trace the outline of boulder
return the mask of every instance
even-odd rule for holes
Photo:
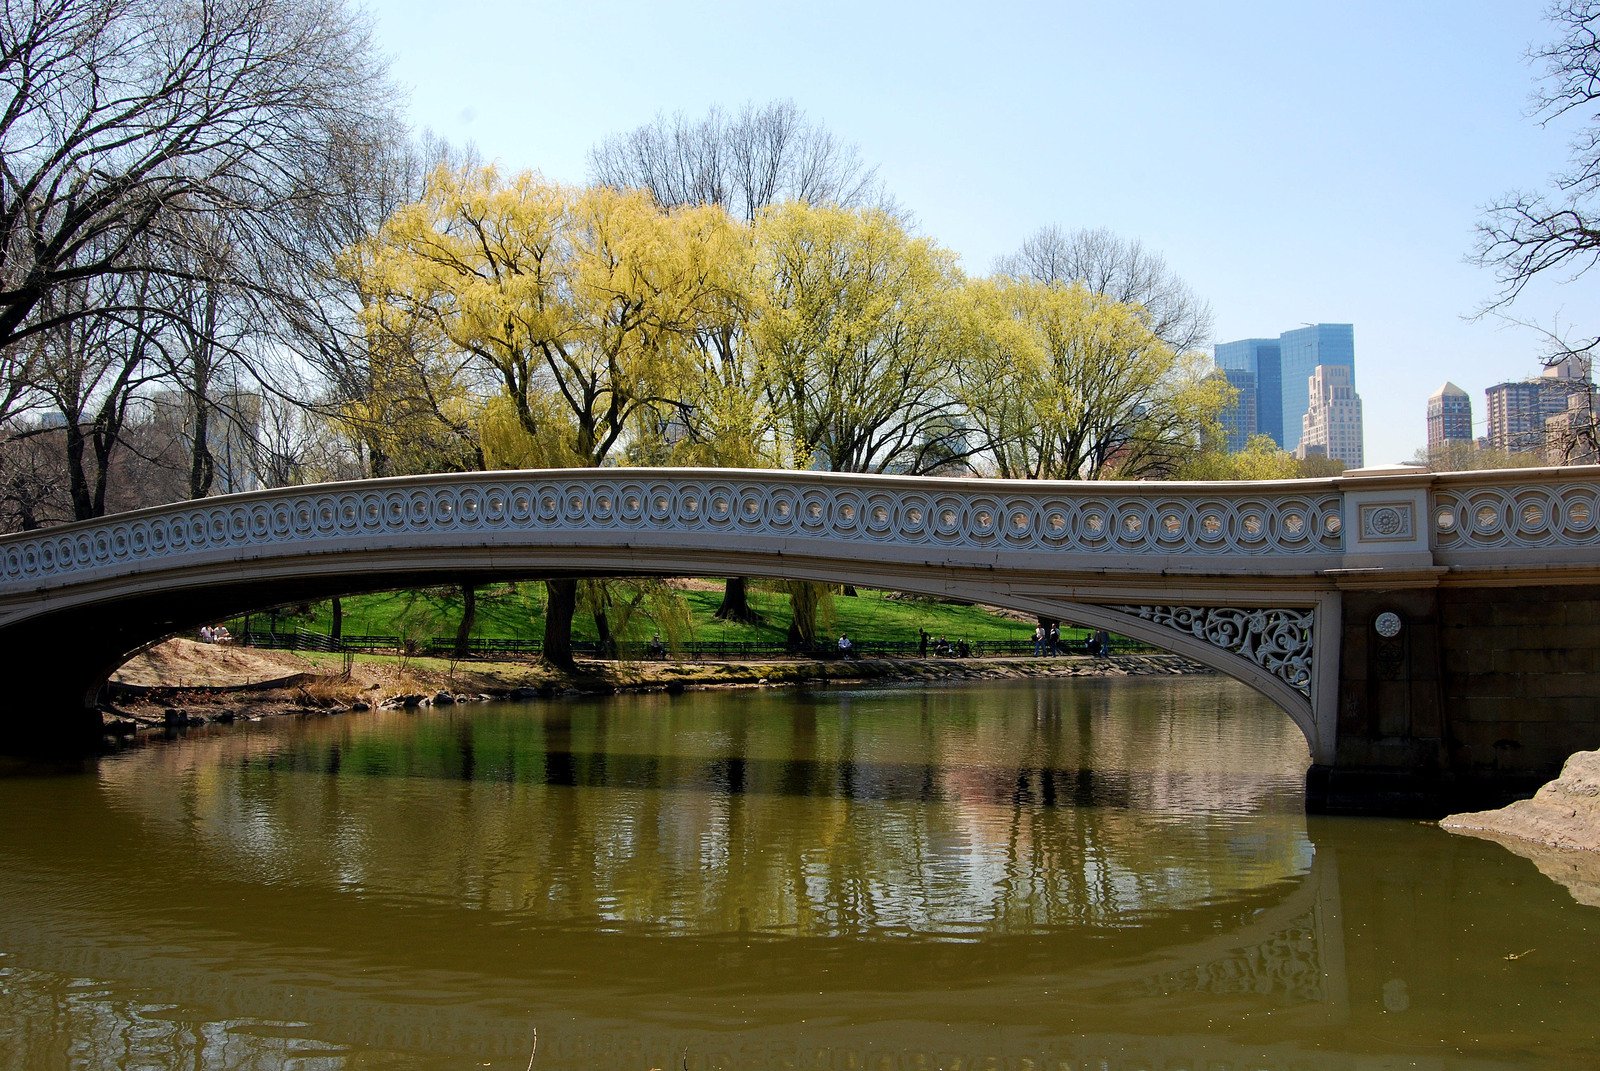
[[[1570,756],[1558,778],[1541,787],[1531,799],[1515,802],[1501,809],[1452,815],[1441,821],[1441,827],[1454,832],[1487,836],[1491,839],[1513,838],[1565,851],[1600,852],[1600,751],[1583,751]]]

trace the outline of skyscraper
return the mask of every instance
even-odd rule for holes
[[[1237,387],[1233,372],[1250,373],[1254,378],[1255,425],[1257,433],[1270,435],[1281,448],[1293,452],[1299,445],[1304,432],[1304,418],[1311,405],[1310,379],[1318,366],[1341,366],[1351,369],[1349,388],[1354,389],[1353,325],[1324,323],[1286,331],[1275,339],[1255,338],[1217,344],[1214,348],[1214,361]],[[1223,423],[1230,428],[1248,422],[1235,412],[1223,415]],[[1246,395],[1242,388],[1236,406],[1246,405]]]
[[[1522,381],[1501,383],[1487,388],[1488,443],[1493,448],[1515,453],[1541,450],[1546,444],[1546,421],[1567,414],[1572,397],[1586,398],[1593,390],[1587,361],[1569,359],[1549,368],[1539,377]]]
[[[1342,366],[1350,369],[1350,389],[1354,390],[1353,326],[1349,324],[1316,324],[1285,332],[1279,338],[1281,376],[1281,423],[1284,437],[1279,445],[1293,453],[1299,445],[1303,430],[1303,420],[1311,405],[1311,377],[1319,366]]]
[[[1436,455],[1453,444],[1469,444],[1472,440],[1472,409],[1470,397],[1463,389],[1448,381],[1427,401],[1427,448],[1430,455]]]
[[[1282,446],[1280,354],[1278,341],[1258,338],[1218,344],[1214,347],[1215,364],[1228,375],[1230,383],[1241,391],[1234,406],[1222,419],[1226,426],[1251,426],[1254,434],[1267,434]],[[1235,448],[1230,434],[1230,450],[1242,448],[1243,442]],[[1244,390],[1246,377],[1249,381],[1250,392]]]
[[[1342,462],[1349,468],[1360,468],[1364,463],[1362,405],[1353,388],[1353,369],[1343,364],[1318,364],[1308,380],[1309,406],[1302,420],[1302,435],[1294,453],[1296,457],[1324,456]]]
[[[1219,417],[1226,436],[1226,450],[1231,453],[1242,451],[1251,437],[1259,433],[1256,423],[1257,414],[1256,373],[1242,369],[1219,368],[1211,375],[1220,377],[1237,392],[1234,401]]]

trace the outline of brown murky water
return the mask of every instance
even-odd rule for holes
[[[1301,796],[1306,747],[1287,717],[1228,680],[1182,679],[1013,683],[929,691],[731,692],[280,722],[196,734],[67,771],[10,768],[0,780],[0,1068],[527,1068],[1086,1069],[1577,1068],[1600,1065],[1600,915],[1505,849],[1408,822],[1305,819]]]

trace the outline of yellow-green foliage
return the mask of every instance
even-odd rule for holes
[[[761,359],[761,380],[788,441],[795,467],[809,467],[816,453],[834,470],[871,472],[904,457],[933,420],[953,407],[950,379],[957,341],[951,302],[958,278],[954,257],[928,240],[911,236],[897,219],[879,210],[854,210],[792,202],[768,208],[756,221],[750,332]]]
[[[1175,474],[1178,478],[1197,480],[1269,480],[1298,478],[1301,474],[1301,467],[1294,457],[1281,449],[1269,435],[1258,434],[1249,438],[1243,450],[1231,454],[1218,447],[1195,454],[1181,465]]]
[[[560,186],[527,171],[505,181],[493,167],[435,171],[420,202],[397,211],[373,238],[345,259],[372,300],[366,315],[372,324],[415,321],[436,332],[504,402],[481,420],[487,451],[500,463],[530,457],[599,465],[641,414],[676,401],[696,332],[727,301],[730,275],[742,258],[741,233],[720,209],[705,206],[662,211],[644,192]],[[518,444],[513,427],[530,441]]]
[[[999,276],[967,283],[963,297],[967,360],[961,366],[960,388],[971,418],[992,451],[998,475],[1013,478],[1051,479],[1162,474],[1206,441],[1229,397],[1227,386],[1207,377],[1206,363],[1196,355],[1175,353],[1155,336],[1143,307],[1116,302],[1077,283],[1066,285]]]

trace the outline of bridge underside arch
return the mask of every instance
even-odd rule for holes
[[[165,570],[164,575],[104,579],[51,595],[49,607],[21,605],[0,610],[0,646],[16,654],[20,666],[59,667],[13,689],[12,710],[34,716],[52,710],[87,733],[99,725],[94,703],[104,682],[127,658],[166,636],[190,631],[209,621],[289,603],[412,586],[598,576],[740,576],[847,583],[987,604],[1114,631],[1174,652],[1235,678],[1274,700],[1305,734],[1314,762],[1330,762],[1334,750],[1333,712],[1339,624],[1337,596],[1238,588],[1238,581],[1209,593],[1189,581],[1184,589],[1149,574],[1018,574],[966,564],[685,549],[634,544],[618,546],[487,546],[400,548],[218,562]]]

